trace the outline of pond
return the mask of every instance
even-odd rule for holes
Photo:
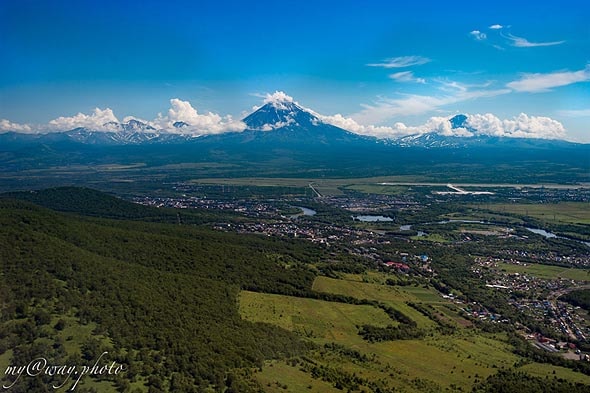
[[[590,242],[587,242],[562,236],[559,236],[551,232],[542,229],[525,227],[525,229],[526,229],[531,232],[542,236],[549,239],[550,238],[554,238],[572,240],[584,244],[589,247],[590,247]]]
[[[300,216],[313,216],[317,214],[317,213],[315,210],[304,207],[296,206],[293,207],[297,208],[301,210],[301,213],[289,216],[292,218],[296,218]]]
[[[356,220],[364,222],[390,222],[394,220],[392,218],[380,215],[379,216],[373,215],[361,215],[357,216],[352,216],[353,220]]]

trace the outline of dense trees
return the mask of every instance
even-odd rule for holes
[[[227,234],[183,226],[83,218],[55,213],[27,203],[4,199],[0,202],[0,274],[2,298],[1,348],[14,350],[12,362],[27,362],[38,356],[50,356],[52,361],[63,364],[69,355],[59,337],[73,315],[78,325],[95,324],[94,334],[109,338],[110,346],[104,340],[91,340],[80,345],[77,365],[87,364],[105,349],[109,349],[109,356],[128,368],[127,381],[144,380],[153,391],[171,389],[171,384],[196,387],[219,386],[230,369],[261,365],[264,359],[294,355],[310,347],[291,333],[270,325],[244,321],[239,317],[236,301],[240,287],[279,293],[308,292],[315,276],[302,265],[304,260],[318,258],[320,251],[305,243],[284,242],[253,236]],[[36,391],[32,384],[39,384],[39,380],[28,378],[20,387],[26,391]],[[288,263],[280,263],[269,255],[284,255]],[[55,348],[40,347],[40,342],[54,342]]]
[[[488,377],[486,381],[473,388],[473,393],[511,393],[515,392],[524,393],[580,393],[588,391],[588,385],[574,384],[558,378],[543,378],[535,377],[525,373],[505,370],[507,371],[501,371]]]
[[[586,290],[579,290],[571,292],[561,296],[560,300],[567,302],[575,306],[579,306],[585,310],[590,311],[590,290],[584,289]]]

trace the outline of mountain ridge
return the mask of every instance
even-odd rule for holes
[[[314,144],[325,146],[333,145],[366,143],[402,147],[412,147],[429,149],[442,148],[460,149],[478,147],[492,148],[496,147],[509,148],[566,148],[585,144],[558,139],[522,138],[489,135],[479,132],[468,124],[466,115],[460,114],[448,119],[451,130],[460,132],[447,135],[435,130],[392,138],[380,138],[355,133],[325,122],[311,110],[305,109],[293,100],[271,100],[242,119],[246,128],[242,131],[235,131],[216,134],[198,133],[190,123],[183,121],[173,122],[173,131],[158,128],[136,119],[131,119],[123,123],[109,122],[103,124],[102,131],[86,127],[78,127],[71,130],[41,134],[27,134],[12,132],[0,134],[0,144],[8,150],[33,144],[77,143],[85,145],[111,146],[175,144],[196,143],[230,143],[272,145],[272,144],[297,146]]]

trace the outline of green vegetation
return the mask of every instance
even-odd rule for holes
[[[497,374],[491,376],[482,384],[473,389],[475,393],[489,393],[508,392],[531,393],[578,393],[587,392],[587,385],[575,384],[568,382],[560,378],[555,377],[552,379],[535,377],[524,373],[509,371],[502,371]]]
[[[24,364],[41,355],[55,364],[88,364],[104,350],[109,350],[109,359],[127,367],[125,377],[109,381],[120,387],[142,381],[152,389],[188,392],[210,386],[225,387],[228,372],[237,367],[260,366],[267,359],[300,353],[309,347],[287,331],[269,325],[247,322],[239,317],[236,300],[240,287],[286,294],[304,291],[311,287],[313,275],[298,262],[314,260],[322,252],[308,244],[283,242],[251,236],[230,235],[192,227],[127,221],[81,218],[51,212],[26,203],[5,199],[0,201],[0,255],[2,303],[1,350],[13,350],[11,364]],[[24,377],[15,391],[35,391],[48,381]],[[284,255],[289,264],[275,262],[277,254]]]
[[[241,313],[248,319],[255,317],[288,328],[303,336],[310,336],[311,331],[330,332],[319,337],[310,337],[317,342],[326,342],[326,338],[345,347],[357,350],[363,361],[346,361],[334,358],[328,352],[321,355],[307,355],[311,360],[297,360],[303,364],[297,371],[289,369],[290,362],[279,362],[279,369],[285,372],[285,376],[271,368],[264,369],[261,376],[254,376],[260,381],[273,381],[266,391],[273,391],[278,386],[300,386],[291,378],[294,373],[304,380],[309,377],[299,374],[306,370],[313,375],[325,375],[323,380],[333,381],[332,386],[354,389],[360,386],[370,387],[369,380],[385,381],[381,389],[404,388],[410,391],[436,391],[446,388],[453,390],[468,389],[481,383],[497,369],[510,369],[518,363],[519,357],[512,352],[507,336],[502,334],[488,335],[472,331],[467,324],[460,324],[458,320],[466,322],[457,312],[453,304],[442,298],[432,289],[411,286],[403,287],[386,285],[388,274],[370,272],[365,274],[346,274],[340,279],[317,277],[313,285],[314,290],[327,293],[344,294],[360,299],[373,299],[395,307],[428,329],[421,331],[410,324],[401,324],[395,329],[390,324],[378,326],[376,322],[360,326],[358,333],[366,340],[359,340],[352,325],[348,324],[347,333],[336,334],[325,327],[335,326],[339,331],[345,330],[341,327],[342,321],[334,318],[334,312],[328,310],[345,306],[352,307],[346,316],[359,325],[375,319],[370,312],[358,313],[360,306],[326,302],[318,304],[311,300],[280,296],[247,293],[248,303],[241,302]],[[436,327],[451,321],[458,323],[452,334],[438,332]],[[574,372],[577,377],[571,381],[590,382],[590,378]],[[421,340],[412,340],[412,336],[426,334]],[[528,367],[538,374],[539,368]],[[567,369],[563,375],[568,376],[572,371]],[[295,330],[293,321],[300,323]],[[565,370],[555,366],[549,366],[559,370]],[[354,374],[358,379],[349,379]],[[305,313],[308,317],[300,318]]]
[[[436,295],[434,291],[421,288],[391,286],[387,285],[357,281],[358,275],[345,275],[345,279],[334,279],[320,276],[316,278],[313,284],[314,291],[346,295],[359,299],[373,299],[381,302],[401,312],[417,323],[418,327],[423,328],[431,328],[436,325],[433,321],[408,305],[407,302],[419,302],[422,300],[417,296],[426,296],[431,300],[443,300],[440,296]],[[385,281],[386,275],[382,274],[378,276],[373,276],[374,279],[378,277]]]
[[[587,203],[562,202],[557,204],[497,204],[485,206],[491,210],[503,213],[511,213],[531,217],[548,222],[557,222],[577,224],[590,224],[590,209]]]
[[[567,302],[575,306],[578,306],[582,308],[587,311],[590,311],[590,290],[586,289],[579,290],[573,291],[561,296],[559,299],[563,301]]]
[[[243,291],[239,296],[240,312],[244,319],[254,322],[267,322],[298,333],[303,336],[321,342],[342,341],[352,345],[361,341],[358,335],[358,326],[366,324],[384,327],[391,324],[391,320],[383,310],[369,305],[358,305],[301,298],[279,295],[258,293]]]
[[[556,378],[566,380],[575,383],[582,383],[588,385],[590,382],[590,377],[567,368],[552,365],[544,363],[529,363],[517,368],[518,371],[522,371],[533,376],[544,378],[549,378],[553,379]]]
[[[590,386],[590,369],[585,362],[572,362],[533,348],[507,324],[483,322],[466,314],[461,308],[482,307],[542,332],[508,304],[508,295],[486,287],[470,268],[476,255],[495,256],[501,243],[532,252],[556,251],[565,255],[575,247],[559,241],[502,239],[473,232],[488,229],[472,224],[431,225],[430,241],[414,241],[393,234],[382,244],[350,246],[359,254],[348,253],[347,244],[331,248],[296,239],[212,231],[204,223],[239,222],[245,218],[229,213],[182,209],[180,220],[177,210],[142,207],[89,189],[59,188],[30,193],[14,193],[0,198],[0,370],[10,364],[22,364],[42,355],[56,364],[87,365],[107,350],[109,360],[127,366],[124,375],[84,379],[77,392],[260,392],[349,391],[382,392],[499,391],[539,386],[542,381],[550,391],[582,391]],[[487,208],[437,204],[425,209],[410,209],[390,214],[399,222],[434,222],[450,218],[495,217],[503,222],[525,224],[525,218],[493,212]],[[247,179],[259,183],[238,185],[236,189],[207,185],[197,191],[242,198],[248,188],[258,196],[299,195],[310,192],[308,179],[281,179],[278,190],[263,183],[264,179]],[[537,264],[522,265],[500,264],[501,269],[549,278],[579,278],[585,270]],[[349,214],[341,209],[306,200],[305,205],[318,212],[310,221],[313,225],[350,223]],[[315,188],[328,194],[369,191],[376,179],[364,179],[361,188],[345,180],[314,181]],[[412,267],[408,275],[386,270],[378,258],[367,258],[359,253],[368,252],[396,260],[404,250]],[[20,379],[14,392],[38,392],[50,386],[51,377]],[[463,230],[471,230],[470,235],[493,237],[485,242],[460,242]],[[422,271],[414,256],[426,254],[435,273]],[[587,290],[567,294],[567,301],[587,303]],[[453,293],[455,298],[471,302],[459,304],[441,295]],[[127,168],[102,168],[118,172]],[[279,207],[289,213],[288,203]]]
[[[565,279],[590,281],[590,269],[567,268],[558,266],[531,263],[523,264],[519,264],[499,263],[497,267],[509,273],[515,273],[526,274],[546,279]]]

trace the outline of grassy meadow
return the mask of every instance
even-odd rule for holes
[[[548,222],[556,222],[576,224],[590,224],[590,204],[582,202],[561,202],[563,203],[541,204],[498,204],[486,205],[486,208],[501,213],[508,213],[522,215],[531,217]]]
[[[516,273],[532,275],[533,276],[544,279],[567,279],[585,281],[590,281],[590,270],[584,269],[571,268],[549,265],[529,263],[525,265],[523,264],[519,265],[506,263],[499,263],[497,267],[509,273]]]
[[[571,381],[590,384],[590,377],[561,367],[522,361],[521,357],[513,353],[505,333],[484,333],[472,328],[472,324],[461,316],[458,305],[443,297],[432,288],[386,285],[387,274],[372,272],[368,274],[344,274],[338,279],[319,276],[313,282],[313,291],[345,295],[360,299],[377,300],[406,314],[428,333],[421,339],[367,342],[358,335],[358,327],[364,324],[383,326],[393,323],[382,310],[375,307],[244,291],[239,296],[240,313],[244,319],[255,322],[264,322],[280,326],[316,343],[318,347],[301,361],[289,360],[267,362],[262,368],[254,372],[254,377],[266,392],[337,392],[338,378],[357,378],[359,382],[358,391],[374,391],[378,388],[406,392],[443,391],[469,391],[477,383],[500,370],[514,368],[534,376],[566,378]],[[454,322],[457,328],[453,334],[443,334],[437,331],[438,323],[409,306],[407,301],[434,308],[436,318]],[[351,351],[357,355],[323,347],[331,343]]]

